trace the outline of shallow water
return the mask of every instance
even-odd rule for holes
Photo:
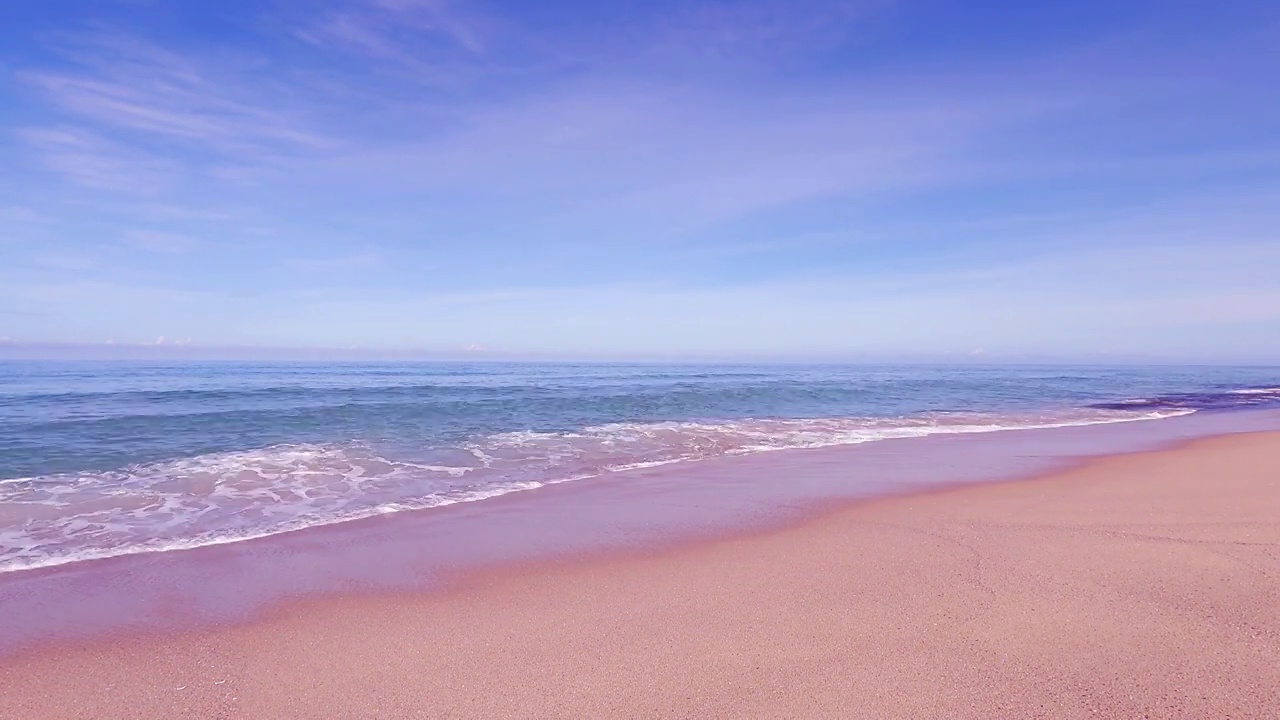
[[[508,494],[560,483],[590,483],[617,472],[791,449],[865,444],[887,439],[1139,421],[1210,411],[1280,406],[1280,371],[1270,368],[1015,367],[486,364],[434,363],[393,364],[73,363],[0,362],[0,571],[14,571],[114,556],[223,544],[376,515],[491,501]]]

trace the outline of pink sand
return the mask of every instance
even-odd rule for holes
[[[231,628],[40,647],[0,661],[0,718],[616,718],[942,718],[1273,718],[1280,717],[1280,433],[1215,438],[1175,450],[1107,458],[1046,478],[859,503],[788,529],[642,556],[547,564],[468,575],[449,592],[309,601],[280,607],[256,623]]]

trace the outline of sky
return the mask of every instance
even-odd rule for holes
[[[284,349],[471,357],[863,359],[867,358],[1140,358],[1213,362],[1280,362],[1280,6],[1273,2],[1088,0],[1065,3],[952,0],[541,2],[446,0],[222,1],[54,0],[0,6],[0,350],[54,346],[91,354],[104,348]]]

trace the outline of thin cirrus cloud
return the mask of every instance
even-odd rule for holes
[[[224,77],[209,58],[198,61],[145,40],[104,30],[77,33],[59,41],[65,60],[60,70],[25,70],[17,76],[70,121],[104,132],[140,151],[144,148],[163,148],[179,161],[219,155],[275,154],[301,148],[319,148],[325,141],[300,127],[298,119],[273,108],[268,85],[245,82],[255,68],[249,63]]]
[[[1216,338],[1225,355],[1280,353],[1257,338],[1275,329],[1275,315],[1255,307],[1277,296],[1275,274],[1258,273],[1276,239],[1265,199],[1280,180],[1280,147],[1265,127],[1274,114],[1259,99],[1271,67],[1247,60],[1277,20],[1246,3],[1223,3],[1211,19],[1136,3],[1061,12],[945,2],[661,2],[638,7],[413,0],[340,0],[307,9],[232,7],[215,19],[194,6],[165,19],[149,15],[145,5],[83,6],[70,25],[34,12],[26,25],[10,27],[21,108],[5,117],[8,203],[15,241],[0,244],[0,332],[11,338],[71,342],[191,335],[196,344],[453,348],[475,345],[533,354],[633,356],[854,356],[866,352],[931,355],[983,347],[989,352],[1196,354],[1182,338],[1190,328]],[[1184,289],[1143,276],[1143,263],[1165,267]]]
[[[71,126],[53,126],[40,128],[23,128],[16,133],[17,137],[31,148],[44,166],[74,183],[95,190],[143,195],[156,195],[171,186],[179,173],[175,163],[147,151],[115,142],[91,131]]]
[[[456,62],[461,58],[448,56],[449,51],[464,50],[463,55],[480,56],[488,50],[487,30],[473,18],[444,2],[409,0],[379,0],[363,4],[321,12],[318,19],[305,23],[294,31],[297,37],[323,48],[334,49],[400,65],[405,69],[427,71],[439,68],[441,61]],[[425,79],[438,79],[436,72],[427,72]]]

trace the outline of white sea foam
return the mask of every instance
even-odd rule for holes
[[[172,551],[241,541],[375,516],[477,501],[552,484],[717,457],[804,448],[816,448],[947,433],[975,433],[1134,421],[1188,414],[1190,409],[1145,412],[1097,410],[1038,416],[998,416],[956,412],[908,418],[747,419],[719,422],[612,423],[569,432],[516,432],[485,436],[409,459],[395,458],[360,443],[280,445],[245,451],[216,453],[132,466],[112,471],[9,479],[0,484],[0,573],[123,555]]]
[[[1228,394],[1237,395],[1280,395],[1280,387],[1275,387],[1273,388],[1253,388],[1228,391]]]

